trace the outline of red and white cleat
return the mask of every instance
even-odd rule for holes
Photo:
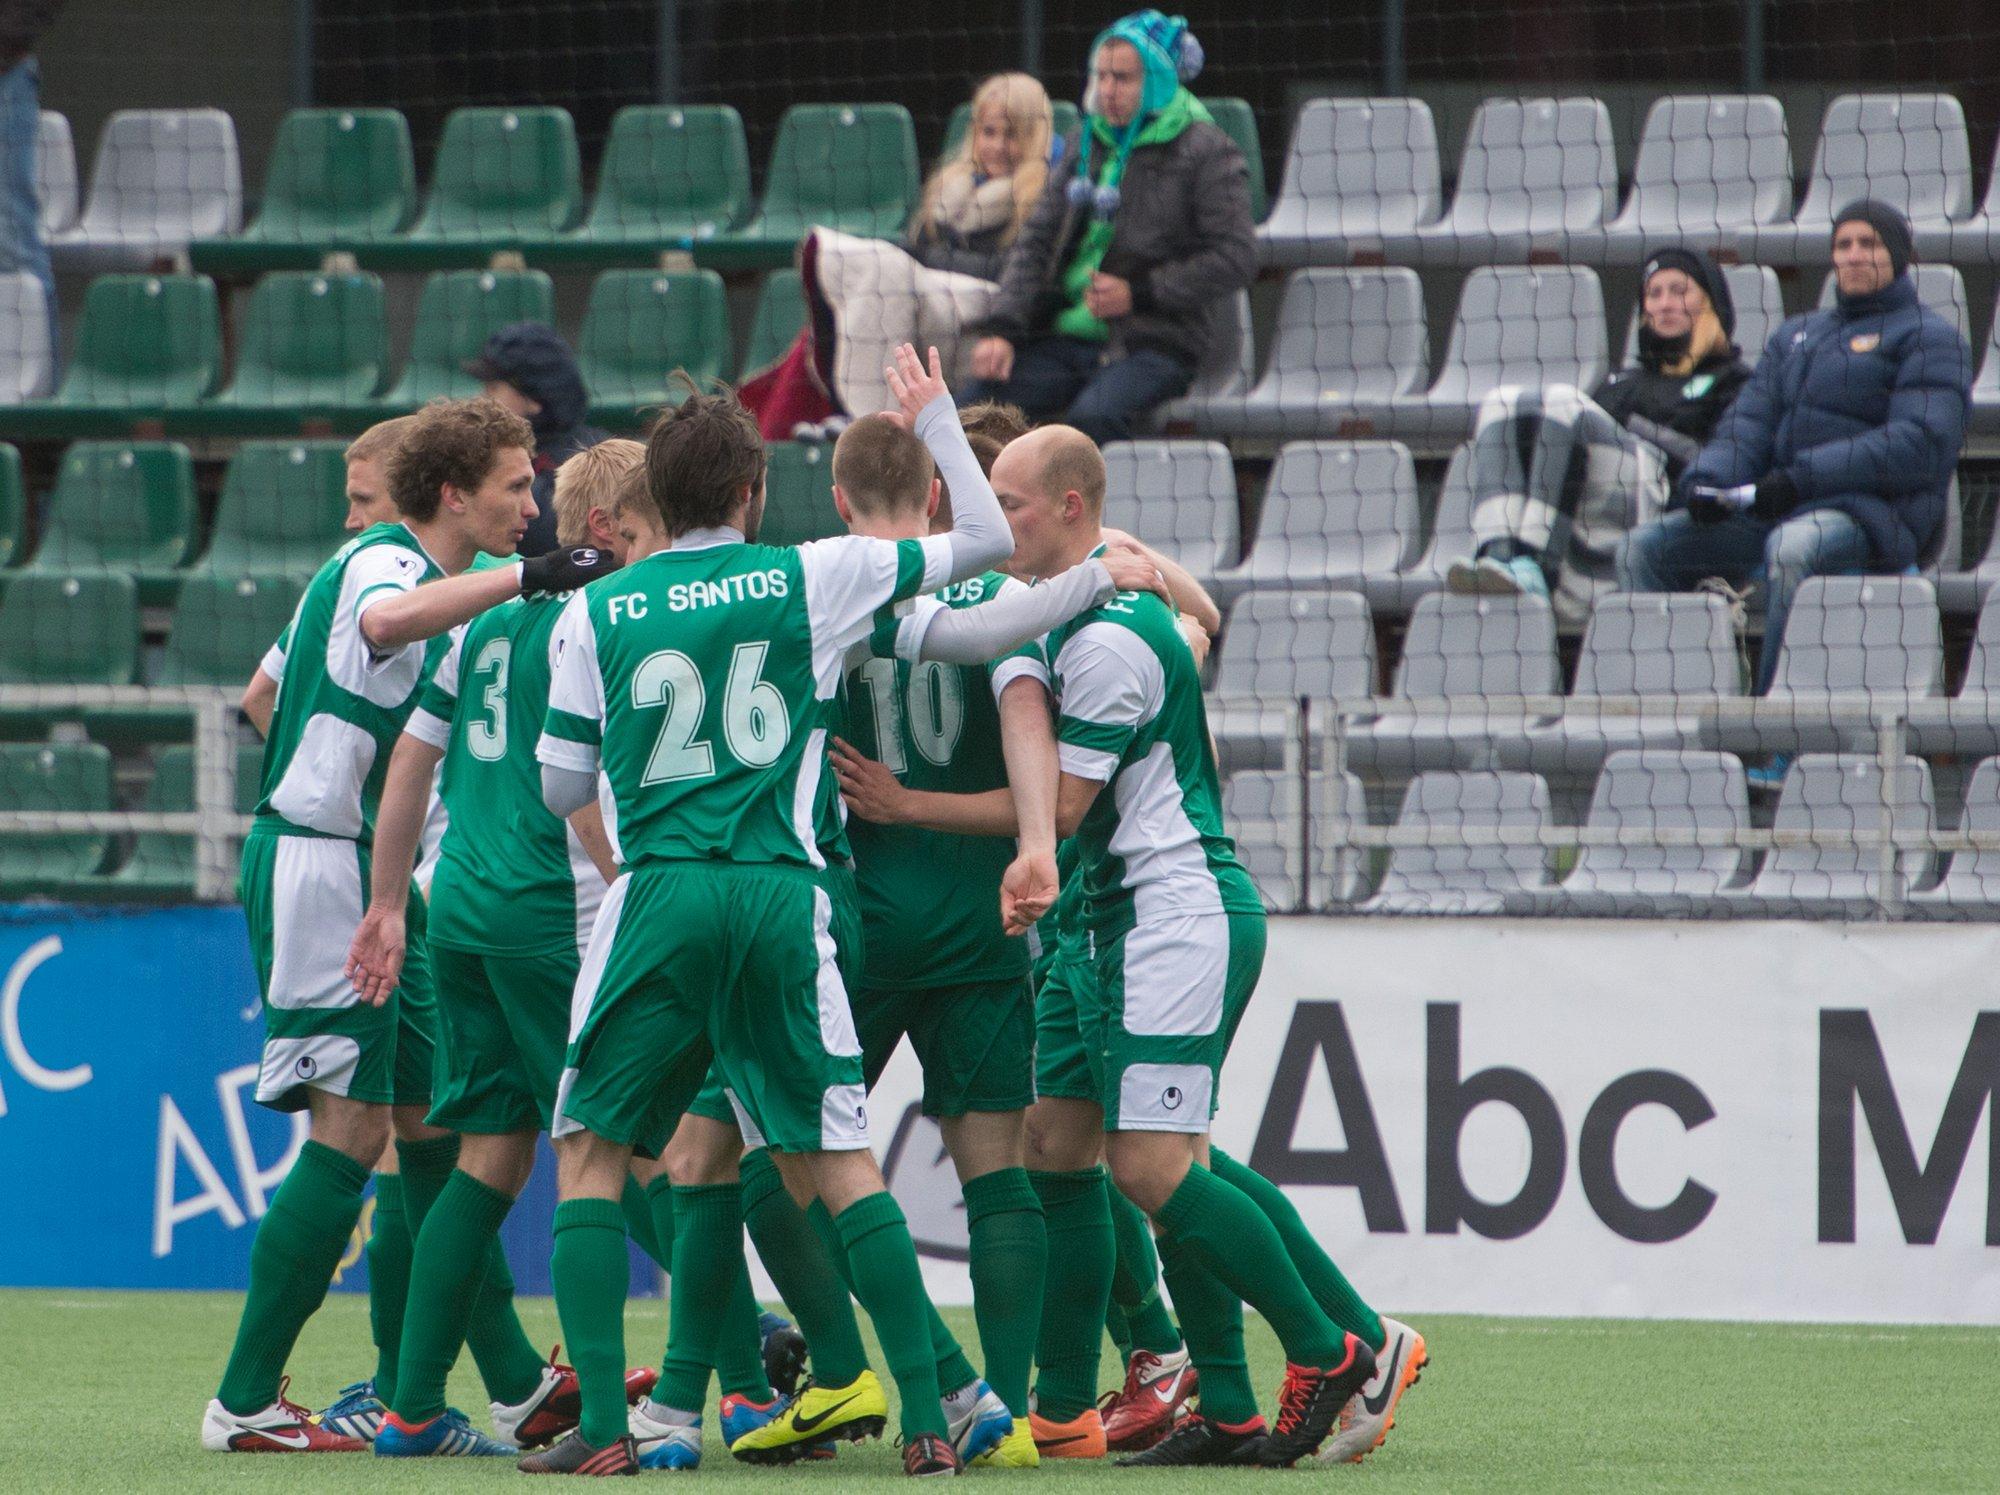
[[[1166,1357],[1140,1349],[1132,1355],[1123,1389],[1108,1394],[1101,1407],[1106,1443],[1112,1451],[1133,1452],[1149,1449],[1168,1435],[1199,1388],[1197,1374],[1184,1347]]]
[[[363,1440],[326,1431],[311,1412],[286,1398],[290,1377],[281,1382],[277,1400],[267,1408],[245,1416],[230,1412],[217,1400],[210,1400],[204,1416],[201,1433],[203,1447],[209,1451],[245,1453],[305,1453],[366,1452],[370,1445]]]

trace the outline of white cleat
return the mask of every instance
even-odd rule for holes
[[[1424,1338],[1410,1326],[1384,1316],[1381,1320],[1387,1339],[1377,1354],[1377,1373],[1342,1407],[1334,1433],[1316,1456],[1324,1463],[1359,1462],[1382,1444],[1395,1424],[1395,1414],[1403,1392],[1416,1383],[1429,1358]]]
[[[287,1453],[364,1452],[369,1448],[367,1441],[325,1430],[308,1410],[286,1399],[284,1392],[290,1378],[281,1384],[278,1400],[257,1413],[241,1415],[228,1411],[217,1398],[207,1405],[202,1424],[201,1441],[206,1451],[231,1453]]]
[[[699,1467],[702,1451],[702,1427],[699,1418],[692,1423],[670,1420],[668,1409],[658,1406],[648,1396],[632,1408],[628,1416],[628,1427],[636,1445],[640,1469],[649,1470],[691,1470]]]

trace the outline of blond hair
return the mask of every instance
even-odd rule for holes
[[[1004,246],[1012,243],[1040,196],[1046,183],[1053,128],[1050,100],[1041,82],[1027,73],[1012,72],[993,75],[982,82],[973,94],[966,131],[953,155],[935,170],[925,185],[910,228],[914,237],[927,237],[936,223],[940,199],[947,184],[955,180],[969,183],[976,174],[975,141],[980,114],[997,108],[1006,115],[1010,133],[1019,145],[1018,163],[1011,178],[1014,213],[999,242]]]
[[[416,421],[416,416],[412,414],[392,418],[373,425],[360,434],[345,450],[344,461],[350,463],[358,461],[381,461],[387,457],[405,440]]]
[[[628,474],[644,465],[645,446],[630,438],[611,438],[576,452],[556,469],[552,504],[556,520],[557,544],[566,547],[582,545],[589,542],[589,514],[593,508],[613,514],[617,494]]]

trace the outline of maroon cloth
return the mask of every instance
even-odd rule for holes
[[[805,327],[780,359],[743,381],[737,397],[754,416],[765,441],[787,440],[799,424],[818,424],[844,411],[832,391],[832,353],[834,333],[831,309],[817,284],[816,264],[818,247],[816,235],[809,234],[799,246],[798,262],[808,314]]]

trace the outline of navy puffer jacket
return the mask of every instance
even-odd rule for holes
[[[1678,485],[1679,502],[1694,485],[1733,488],[1782,469],[1797,487],[1796,514],[1824,507],[1843,511],[1861,525],[1873,548],[1872,566],[1891,572],[1934,560],[1943,538],[1948,488],[1964,438],[1972,373],[1972,351],[1950,321],[1922,303],[1907,272],[1873,295],[1841,299],[1834,307],[1787,319],[1771,336],[1756,370]]]

